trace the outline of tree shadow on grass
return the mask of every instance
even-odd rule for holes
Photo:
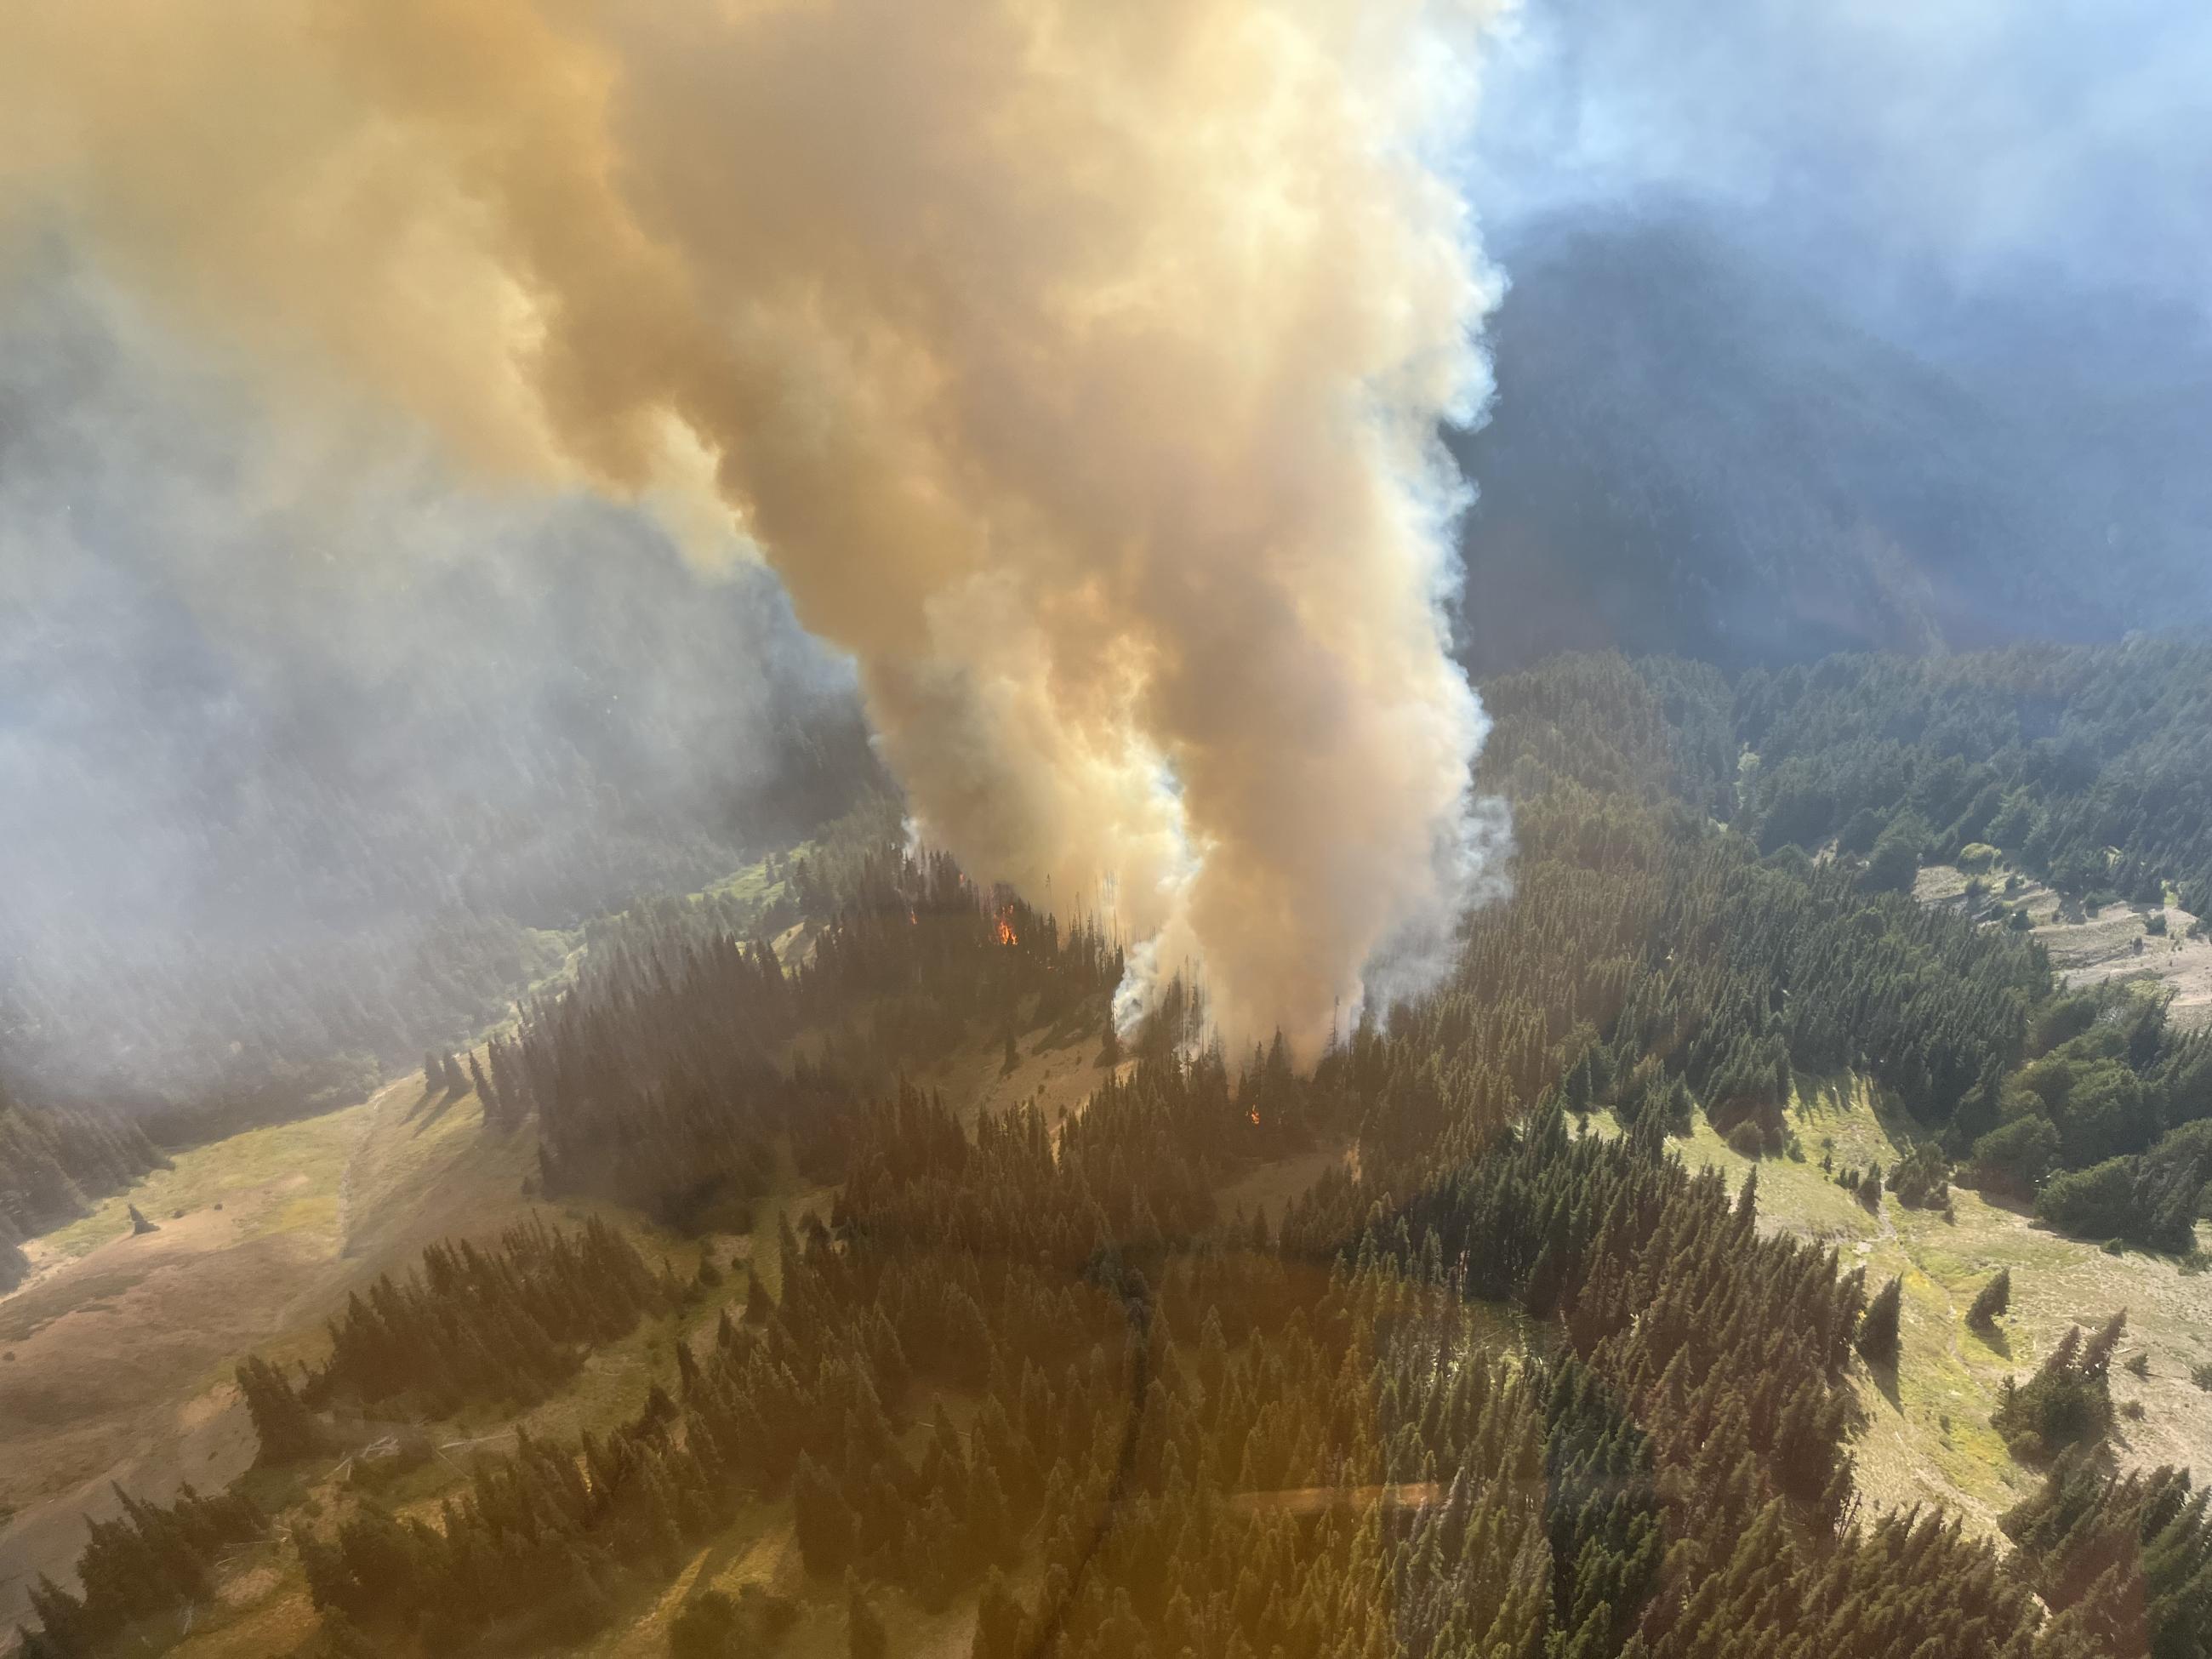
[[[1883,1361],[1878,1362],[1861,1355],[1869,1374],[1881,1395],[1899,1415],[1903,1414],[1898,1365],[1895,1362]]]
[[[406,1113],[404,1121],[411,1121],[428,1109],[434,1115],[450,1104],[455,1093],[441,1084],[426,1080],[422,1091]]]
[[[414,1124],[412,1134],[417,1137],[437,1123],[465,1095],[466,1091],[447,1092],[426,1114],[410,1119]]]

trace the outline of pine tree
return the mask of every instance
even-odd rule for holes
[[[848,1650],[852,1659],[887,1659],[889,1650],[887,1632],[881,1617],[864,1596],[856,1577],[848,1577]]]
[[[971,1659],[1020,1659],[1024,1618],[1021,1606],[1008,1589],[1004,1575],[994,1566],[988,1576],[980,1597],[976,1626],[971,1650]]]
[[[1978,1292],[1969,1310],[1967,1320],[1970,1326],[1979,1330],[1993,1330],[1996,1320],[2008,1312],[2010,1288],[2009,1268],[2002,1269]]]
[[[833,1479],[810,1455],[801,1452],[793,1476],[792,1492],[796,1533],[806,1571],[820,1577],[842,1572],[852,1559],[858,1520]]]
[[[301,1399],[295,1387],[278,1368],[259,1357],[249,1357],[238,1369],[235,1376],[258,1436],[259,1463],[276,1465],[299,1461],[324,1449],[328,1439],[319,1420]]]
[[[688,1599],[670,1624],[668,1637],[670,1659],[723,1659],[747,1650],[745,1623],[737,1602],[726,1593],[708,1589]]]
[[[1893,1368],[1898,1362],[1900,1346],[1901,1279],[1893,1277],[1871,1300],[1860,1321],[1855,1346],[1870,1364]]]
[[[2016,1455],[2030,1461],[2052,1456],[2075,1444],[2094,1444],[2110,1432],[2114,1414],[2109,1390],[2109,1366],[2124,1329],[2124,1310],[2112,1317],[2094,1338],[2085,1340],[2081,1327],[2071,1326],[2027,1383],[2014,1387],[2008,1378],[1990,1421]]]

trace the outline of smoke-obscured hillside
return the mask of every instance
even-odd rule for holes
[[[2201,325],[2110,295],[2037,288],[1938,301],[1843,293],[1694,211],[1652,206],[1635,215],[1583,210],[1535,220],[1502,247],[1514,287],[1495,324],[1498,400],[1491,423],[1457,445],[1481,495],[1468,526],[1465,648],[1482,672],[1524,664],[1557,648],[1608,645],[1742,665],[1856,648],[1929,649],[2034,636],[2087,640],[2204,617],[2212,597],[2204,526],[2212,521],[2212,484],[2180,453],[2212,428],[2212,349]]]
[[[849,672],[799,632],[775,580],[755,566],[703,577],[641,514],[587,501],[441,497],[433,470],[302,451],[216,375],[180,361],[65,265],[22,276],[0,353],[0,1050],[47,1096],[258,1097],[278,1110],[475,1028],[549,963],[541,930],[566,927],[646,891],[694,887],[839,810],[872,773]]]

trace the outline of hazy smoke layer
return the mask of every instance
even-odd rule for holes
[[[564,927],[651,890],[692,889],[838,811],[872,779],[848,667],[800,634],[772,574],[750,563],[702,574],[641,513],[591,499],[462,497],[419,438],[386,423],[358,445],[276,433],[240,387],[164,341],[68,254],[40,241],[0,259],[0,1068],[33,1072],[40,1091],[179,1102],[277,1088],[291,1101],[472,1032],[545,963],[526,930]]]
[[[2203,91],[2212,73],[2212,11],[2197,0],[1856,0],[1849,6],[1786,0],[1546,0],[1497,55],[1470,165],[1492,215],[1595,209],[1658,192],[1691,197],[1798,249],[1876,310],[1948,282],[1971,290],[2023,286],[2140,290],[2202,310],[2212,247],[2212,128]]]
[[[1456,197],[1429,164],[1439,113],[1470,108],[1466,38],[1498,6],[1345,0],[815,0],[617,9],[550,0],[150,0],[121,9],[12,8],[0,34],[1,193],[64,203],[107,264],[298,389],[343,370],[428,417],[480,464],[643,493],[713,473],[721,502],[781,570],[803,623],[857,657],[871,714],[929,836],[1061,910],[1107,902],[1163,971],[1198,966],[1233,1039],[1279,1024],[1310,1048],[1377,952],[1403,951],[1489,867],[1468,775],[1486,725],[1438,620],[1461,485],[1434,439],[1437,419],[1478,411],[1489,382],[1472,335],[1498,295]]]

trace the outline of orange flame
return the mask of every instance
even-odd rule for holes
[[[1261,1123],[1261,1119],[1260,1110],[1255,1107],[1251,1109],[1249,1115],[1250,1122],[1256,1127]]]
[[[1012,925],[1013,907],[1009,903],[999,911],[996,917],[996,935],[998,943],[1002,945],[1010,946],[1018,944],[1018,933]]]

